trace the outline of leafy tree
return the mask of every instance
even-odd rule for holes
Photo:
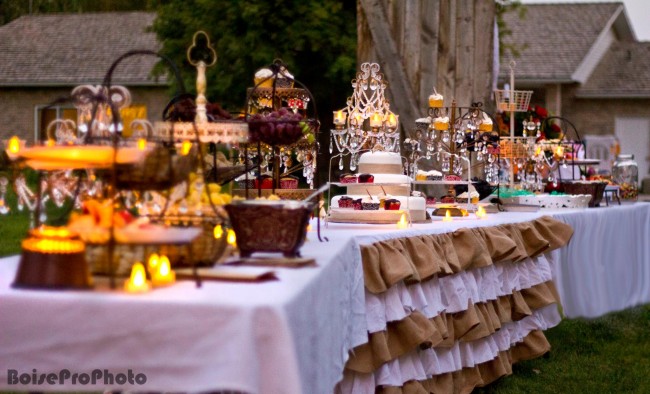
[[[288,70],[314,94],[322,119],[327,119],[326,112],[335,107],[342,107],[351,91],[349,81],[354,77],[356,66],[356,2],[332,0],[236,0],[218,1],[206,0],[170,0],[158,10],[158,16],[153,27],[163,44],[162,52],[181,66],[187,89],[194,92],[196,71],[187,61],[186,52],[196,31],[203,30],[208,34],[218,55],[217,65],[207,69],[208,91],[206,95],[211,102],[216,102],[233,111],[241,111],[244,105],[247,87],[253,86],[253,76],[256,70],[270,64],[278,57],[287,64]],[[161,63],[158,72],[165,69]]]

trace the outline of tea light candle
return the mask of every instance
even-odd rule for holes
[[[10,160],[13,160],[18,157],[18,155],[20,151],[24,145],[24,141],[19,139],[17,136],[13,136],[8,140],[6,148],[6,152]]]
[[[145,150],[147,143],[145,139],[144,138],[140,138],[138,141],[137,145],[139,150]]]
[[[171,270],[170,266],[170,262],[167,256],[162,255],[160,259],[157,269],[152,275],[152,281],[154,286],[164,286],[173,284],[175,282],[176,278],[175,272]]]
[[[181,148],[181,155],[185,156],[188,155],[192,146],[192,142],[188,140],[184,140],[182,143]]]
[[[397,123],[398,115],[396,115],[392,113],[391,112],[388,116],[387,122],[387,126],[392,129],[396,128],[397,127]]]
[[[355,111],[353,114],[352,119],[354,120],[353,123],[354,124],[358,126],[360,126],[362,123],[363,119],[362,115],[358,112]]]
[[[380,114],[376,112],[370,117],[370,127],[373,128],[377,128],[381,127],[382,123],[382,119]]]
[[[221,239],[221,238],[223,235],[223,229],[220,223],[214,227],[213,234],[215,239]]]
[[[160,256],[156,253],[154,253],[150,255],[150,256],[147,263],[147,268],[150,274],[154,275],[153,274],[158,268],[160,261]]]
[[[476,212],[476,216],[480,219],[484,219],[487,215],[486,211],[485,210],[482,206],[479,206]]]
[[[236,235],[233,229],[228,229],[227,234],[227,243],[232,246],[235,247],[236,247]]]
[[[348,115],[341,110],[338,111],[334,111],[334,125],[341,126],[345,124],[347,116]]]
[[[404,229],[408,228],[408,223],[405,212],[404,214],[403,212],[402,214],[399,221],[398,220],[397,225],[398,229]]]
[[[444,218],[443,216],[443,222],[449,222],[453,221],[453,218],[452,218],[449,210],[447,210],[445,216]]]
[[[142,263],[137,262],[133,265],[130,277],[124,284],[124,290],[129,293],[143,293],[148,292],[151,288],[151,284],[147,281],[144,267]]]

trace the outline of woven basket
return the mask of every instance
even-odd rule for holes
[[[500,146],[499,151],[502,158],[514,159],[521,158],[528,158],[528,151],[526,146],[522,142],[516,141],[500,140]]]
[[[214,238],[214,227],[221,223],[221,219],[214,217],[195,217],[192,226],[197,226],[203,228],[200,234],[189,246],[163,245],[160,248],[160,254],[164,254],[169,258],[170,262],[173,267],[188,267],[193,265],[200,266],[211,266],[226,257],[232,253],[232,249],[227,243],[225,234],[219,239]],[[177,225],[181,222],[177,219],[170,220],[165,219],[173,225]]]
[[[158,191],[168,189],[187,179],[190,173],[195,170],[198,164],[196,157],[196,152],[194,147],[187,155],[182,155],[176,152],[174,148],[169,148],[161,145],[154,148],[152,152],[148,154],[144,161],[138,164],[120,165],[116,165],[117,189],[144,190],[153,190]]]

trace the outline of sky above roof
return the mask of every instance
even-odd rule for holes
[[[650,0],[522,0],[521,2],[525,4],[534,3],[577,3],[610,2],[616,2],[616,1],[624,3],[628,19],[629,19],[636,36],[639,41],[650,41],[650,23],[648,23],[648,15],[650,15]]]

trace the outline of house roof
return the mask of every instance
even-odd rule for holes
[[[650,98],[650,42],[622,42],[610,48],[602,60],[595,69],[586,83],[581,86],[576,93],[577,97],[608,98],[620,97],[631,98]]]
[[[141,12],[108,12],[110,13],[43,14],[24,16],[0,27],[0,86],[65,86],[86,83],[101,83],[111,64],[121,55],[131,50],[142,49],[157,51],[161,46],[153,32],[148,31],[155,17],[155,13]],[[150,75],[152,68],[158,60],[155,56],[134,56],[123,61],[117,68],[113,76],[112,83],[127,85],[158,85],[165,84],[165,77],[155,81]]]
[[[515,10],[504,14],[504,21],[513,34],[503,37],[504,44],[513,45],[520,51],[520,55],[516,60],[515,76],[516,80],[540,83],[558,83],[579,82],[588,75],[602,53],[607,47],[606,35],[613,27],[619,40],[636,40],[627,20],[623,6],[621,2],[595,3],[525,4],[525,14],[522,18]],[[502,57],[499,75],[502,80],[507,80],[509,73],[508,64],[512,58],[509,53]],[[600,53],[596,50],[599,45],[603,48]],[[590,57],[596,57],[590,60],[593,65],[588,65]]]

